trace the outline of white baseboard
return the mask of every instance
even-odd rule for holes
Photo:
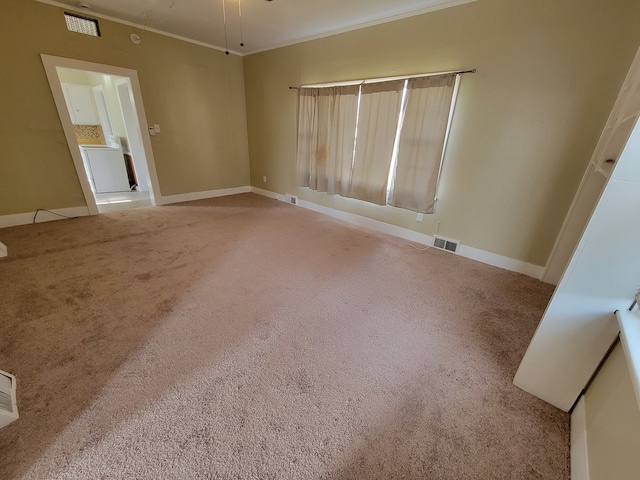
[[[8,255],[7,248],[4,244],[0,242],[0,258],[5,257]]]
[[[432,246],[434,241],[432,236],[389,224],[363,216],[327,207],[303,200],[298,199],[298,206],[331,216],[355,225],[395,236],[424,245]],[[544,267],[517,260],[461,244],[455,254],[487,264],[526,275],[537,279],[541,279]],[[286,196],[251,186],[251,192],[281,201],[285,201]]]
[[[251,192],[251,187],[247,186],[240,187],[198,192],[160,197],[155,198],[157,205],[163,205],[211,198]],[[36,212],[27,212],[18,214],[0,216],[0,228],[30,224],[32,223]],[[52,212],[69,217],[87,216],[89,213],[87,206],[58,209],[51,209]],[[37,213],[36,223],[40,223],[46,221],[60,220],[65,218],[43,210]]]
[[[270,198],[282,201],[285,201],[285,195],[277,194],[277,193],[262,189],[255,187],[251,187],[251,192]]]
[[[571,480],[589,480],[588,449],[587,438],[586,411],[584,397],[583,395],[578,402],[571,415],[571,448],[570,452],[571,460]]]
[[[461,244],[456,253],[462,256],[487,264],[526,275],[537,279],[541,279],[544,271],[544,266],[540,266],[521,261],[465,245]]]
[[[359,215],[350,213],[298,199],[298,206],[342,220],[352,224],[391,235],[425,245],[433,245],[434,238],[429,235],[417,232]],[[465,245],[461,243],[456,254],[494,266],[540,279],[545,267],[527,263]],[[188,193],[161,197],[156,199],[157,205],[165,205],[252,192],[276,200],[285,201],[285,196],[277,193],[251,186],[244,186],[232,188]],[[33,222],[35,211],[21,214],[0,216],[0,228],[29,224]],[[74,207],[70,208],[51,210],[57,213],[69,217],[85,216],[90,214],[87,207]],[[45,211],[38,212],[37,223],[56,220],[64,218]]]
[[[174,195],[158,197],[156,199],[156,205],[165,205],[192,201],[238,194],[244,193],[248,193],[252,191],[250,186],[243,186],[241,187],[213,190]]]
[[[38,211],[36,218],[36,212],[28,212],[10,215],[0,216],[0,228],[4,228],[9,227],[29,224],[34,223],[34,216],[36,219],[35,223],[39,223],[57,220],[62,220],[66,217],[77,217],[90,215],[87,206],[76,207],[57,209],[51,209],[51,212],[43,210]]]

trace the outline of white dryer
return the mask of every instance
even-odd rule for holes
[[[129,191],[130,189],[125,163],[124,156],[121,147],[117,144],[111,144],[112,146],[85,145],[80,147],[81,152],[91,187],[94,193],[103,193]]]

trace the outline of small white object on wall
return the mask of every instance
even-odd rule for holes
[[[0,428],[2,428],[17,420],[19,416],[17,408],[16,395],[16,380],[14,376],[6,372],[0,371]]]

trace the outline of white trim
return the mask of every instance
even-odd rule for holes
[[[451,0],[419,9],[347,27],[316,35],[301,38],[276,44],[265,48],[243,53],[230,50],[207,43],[167,32],[147,26],[109,16],[77,7],[72,6],[52,0],[36,0],[37,2],[76,12],[91,17],[95,17],[136,28],[190,43],[224,52],[227,51],[235,55],[242,56],[246,56],[318,39],[329,37],[335,35],[416,16],[477,1],[478,0]]]
[[[7,246],[0,242],[0,258],[5,257],[8,255]]]
[[[243,187],[238,187],[214,190],[179,194],[161,197],[157,201],[157,205],[165,205],[192,201],[218,197],[247,193],[252,192],[251,187],[247,186],[241,186]]]
[[[60,215],[56,215],[44,210],[39,211],[37,215],[36,223],[40,223],[57,220],[62,220],[66,217],[77,217],[90,215],[88,207],[84,206],[80,207],[76,207],[57,209],[50,209],[50,211]],[[22,225],[32,224],[36,211],[24,213],[0,216],[0,228],[12,227]],[[63,215],[64,217],[58,216]]]
[[[151,27],[110,16],[98,13],[94,11],[72,6],[52,0],[36,0],[37,2],[57,7],[69,11],[76,12],[88,17],[95,17],[140,29],[141,30],[150,32],[182,41],[198,45],[204,47],[224,52],[228,51],[234,55],[243,56],[243,54],[232,50],[228,50],[224,48],[186,37],[159,30]]]
[[[298,206],[342,220],[355,225],[391,235],[425,245],[432,246],[435,237],[359,215],[327,207],[303,200],[298,198]],[[455,254],[487,264],[526,275],[538,279],[542,276],[543,267],[520,261],[465,245],[460,244]],[[251,192],[271,198],[283,201],[285,196],[254,187],[251,187]]]
[[[456,253],[464,257],[497,267],[516,272],[538,279],[540,279],[543,271],[545,267],[532,264],[497,254],[472,247],[460,243]]]
[[[571,465],[571,480],[589,480],[588,448],[587,439],[587,434],[586,411],[584,396],[582,395],[571,415],[571,436],[570,441],[571,445],[570,449]]]
[[[161,195],[150,137],[145,113],[140,84],[136,70],[103,64],[41,54],[41,57],[67,142],[90,215],[95,215],[99,213],[95,200],[95,196],[91,190],[73,128],[72,122],[67,108],[56,67],[62,67],[125,77],[129,78],[138,118],[141,137],[146,159],[151,185],[150,198],[153,205],[157,203],[155,197]]]
[[[625,310],[623,311],[617,310],[616,316],[620,330],[620,338],[624,353],[626,358],[629,371],[639,407],[640,407],[640,317],[637,313]]]
[[[384,18],[371,21],[339,29],[324,33],[285,42],[279,43],[269,47],[245,53],[242,55],[246,56],[293,45],[314,40],[320,39],[369,27],[387,23],[428,13],[469,3],[472,3],[478,0],[451,0],[435,5],[434,5]]]
[[[252,188],[248,186],[238,187],[173,195],[156,198],[156,205],[164,205],[225,196],[251,192]],[[32,224],[36,211],[10,215],[0,216],[0,228]],[[59,209],[50,209],[51,211],[67,217],[77,217],[90,215],[89,208],[84,206]],[[36,223],[41,223],[46,221],[61,220],[65,218],[50,213],[45,210],[41,210],[38,214]]]
[[[277,194],[277,193],[262,189],[253,186],[249,188],[251,188],[251,192],[259,195],[278,200],[284,202],[286,201],[285,196],[286,195]]]

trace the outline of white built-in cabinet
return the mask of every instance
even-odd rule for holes
[[[516,374],[514,381],[516,385],[565,411],[570,409],[588,383],[619,331],[613,311],[627,309],[640,285],[640,221],[640,124],[640,50],[633,63],[592,157],[554,248],[543,279],[558,285]]]
[[[618,161],[640,114],[640,60],[636,58],[624,83],[597,145],[557,239],[542,277],[545,282],[557,285],[568,264],[571,257],[614,167]]]
[[[100,122],[95,104],[93,92],[90,86],[62,83],[62,88],[65,99],[71,118],[73,125],[99,125]]]

